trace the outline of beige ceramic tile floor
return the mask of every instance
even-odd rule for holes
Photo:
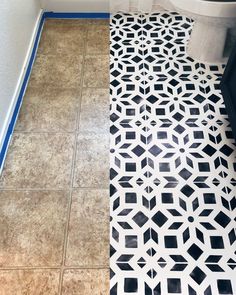
[[[55,295],[53,294],[104,295],[109,294],[109,196],[108,192],[109,144],[109,20],[46,20],[35,63],[6,160],[0,183],[0,294],[9,295]]]

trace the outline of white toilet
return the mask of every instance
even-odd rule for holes
[[[188,46],[188,54],[195,59],[206,62],[225,62],[228,58],[223,56],[226,40],[228,30],[236,28],[236,0],[228,1],[230,0],[169,0],[169,4],[171,4],[175,10],[195,20],[194,26]]]

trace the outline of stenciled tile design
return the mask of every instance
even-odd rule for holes
[[[236,195],[236,147],[219,87],[224,66],[203,64],[189,57],[186,50],[192,27],[193,21],[176,13],[161,12],[152,14],[126,14],[120,13],[112,16],[110,30],[111,39],[110,102],[110,162],[111,260],[111,295],[129,294],[142,295],[167,295],[171,294],[194,295],[207,295],[236,294],[236,225],[235,221]]]

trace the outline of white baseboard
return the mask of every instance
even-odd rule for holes
[[[37,19],[32,35],[27,52],[23,65],[14,94],[8,112],[6,116],[6,119],[2,127],[2,131],[0,135],[0,150],[2,153],[4,144],[6,140],[8,134],[9,125],[11,124],[13,116],[16,106],[20,93],[23,83],[26,77],[26,73],[30,60],[35,43],[36,38],[39,27],[43,15],[43,11],[41,8],[41,10],[37,18]],[[6,147],[6,151],[4,153],[0,169],[0,173],[1,173],[3,166],[4,161],[7,153],[7,149]],[[11,139],[11,137],[10,137],[7,143],[7,147],[8,147],[10,143]]]
[[[109,0],[79,0],[81,1],[75,0],[41,0],[41,6],[45,11],[62,12],[91,12],[89,13],[98,12],[109,12],[110,8],[109,4]]]

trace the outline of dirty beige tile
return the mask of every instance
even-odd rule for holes
[[[71,54],[66,55],[62,54],[54,55],[49,55],[39,54],[36,58],[30,79],[30,85],[36,87],[44,87],[49,85],[55,88],[59,87],[60,88],[76,88],[80,86],[83,57],[80,55],[69,55]]]
[[[86,26],[80,25],[81,26],[71,25],[67,25],[64,21],[64,26],[47,26],[47,20],[42,33],[42,34],[38,50],[38,54],[70,54],[75,56],[78,55],[83,54],[85,47],[86,34],[87,30]]]
[[[109,178],[109,136],[105,134],[96,135],[88,134],[79,134],[77,142],[77,147],[75,167],[74,186],[75,187],[103,188],[108,188]]]
[[[60,266],[62,262],[62,258],[64,235],[69,197],[69,192],[57,191],[0,191],[0,267],[37,266],[47,266],[51,267]]]
[[[79,131],[81,133],[93,133],[97,134],[102,133],[109,133],[109,89],[86,88],[88,89],[83,89],[80,114]]]
[[[12,142],[9,148],[0,183],[0,187],[9,188],[50,188],[59,189],[68,188],[70,181],[72,160],[74,140],[74,135],[70,134],[42,133],[35,134],[27,133],[16,133],[13,137]]]
[[[86,53],[90,55],[95,54],[109,54],[110,46],[109,29],[109,25],[89,25],[88,28],[87,40],[86,47]]]
[[[43,30],[46,30],[50,28],[67,27],[73,27],[78,26],[80,27],[87,24],[87,19],[63,19],[47,18],[45,22]]]
[[[17,122],[15,130],[18,131],[26,131],[37,132],[44,131],[70,132],[75,130],[76,126],[76,119],[80,100],[78,90],[47,87],[42,88],[36,87],[29,87],[26,92],[21,109]]]
[[[65,295],[109,295],[109,271],[101,269],[86,269],[84,270],[65,270],[63,278],[63,285],[62,294]]]
[[[109,27],[110,23],[110,19],[109,18],[107,19],[87,19],[87,23],[89,24],[104,25],[108,25]]]
[[[74,190],[72,197],[72,204],[70,217],[66,264],[68,266],[97,267],[109,267],[109,191],[107,190],[81,189],[79,190]]]
[[[0,270],[0,294],[5,295],[58,295],[59,281],[59,270],[48,270]]]
[[[83,86],[86,87],[107,88],[109,88],[109,55],[99,55],[93,56],[88,54],[85,58],[84,75]]]

